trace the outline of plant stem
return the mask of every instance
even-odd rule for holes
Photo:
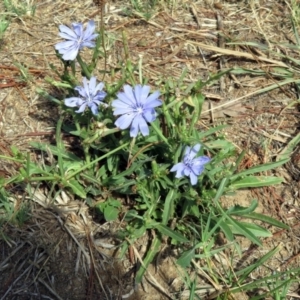
[[[91,77],[91,75],[87,67],[87,66],[82,59],[79,53],[77,56],[77,60],[80,65],[83,72],[87,79],[90,79]]]
[[[88,164],[87,164],[73,172],[74,173],[70,173],[67,177],[66,175],[66,180],[68,180],[72,178],[79,173],[89,168],[96,163],[113,154],[124,148],[129,145],[129,143],[125,143],[117,148],[96,159]]]

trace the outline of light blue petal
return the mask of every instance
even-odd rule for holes
[[[184,176],[184,173],[185,165],[181,162],[176,164],[171,168],[171,170],[169,171],[174,172],[176,171],[176,175],[175,176],[176,178],[180,178]]]
[[[144,136],[148,136],[149,134],[149,128],[146,122],[142,116],[143,115],[137,115],[134,119],[132,123],[131,128],[134,126],[138,126],[139,130],[142,134]],[[130,129],[130,133],[131,135],[131,131]]]
[[[82,86],[78,86],[73,89],[79,92],[78,93],[82,96],[82,97],[86,99],[87,97],[88,99],[88,95],[87,95],[85,90]]]
[[[70,39],[77,39],[77,37],[75,33],[68,27],[64,25],[60,25],[59,28],[60,32],[63,33],[68,34],[66,35],[70,36]]]
[[[95,30],[95,22],[92,20],[90,20],[87,24],[86,30],[85,31],[83,35],[83,39],[84,41],[92,39],[91,38],[91,37],[93,34]]]
[[[134,114],[127,114],[120,116],[115,122],[114,124],[119,128],[121,129],[125,129],[129,127],[132,122],[133,118],[134,118]]]
[[[90,79],[89,84],[89,89],[90,93],[94,95],[95,93],[96,95],[95,87],[96,89],[96,77],[92,76]]]
[[[111,107],[118,108],[128,108],[132,109],[130,105],[127,105],[129,104],[121,100],[113,100],[111,105],[113,106]]]
[[[191,169],[188,167],[186,165],[183,171],[183,172],[185,176],[189,176],[191,172]]]
[[[90,94],[89,86],[89,83],[86,77],[83,77],[83,87],[87,96],[88,98]]]
[[[147,99],[144,105],[144,108],[153,108],[159,106],[163,105],[162,104],[162,101],[159,99],[157,98],[160,96],[160,92],[156,91],[150,95]]]
[[[119,93],[118,95],[117,93],[117,98],[128,106],[132,107],[136,107],[136,102],[129,98],[127,94],[123,93]]]
[[[90,48],[94,48],[95,47],[95,43],[91,42],[85,42],[81,43],[80,49],[84,48],[85,47]]]
[[[74,112],[79,113],[85,112],[84,111],[87,105],[87,102],[86,102],[82,103],[82,104],[77,111]]]
[[[189,146],[186,146],[184,153],[184,156],[189,156],[191,149]]]
[[[66,98],[64,101],[65,105],[69,107],[76,107],[82,104],[83,102],[84,101],[80,98],[76,97],[69,97],[71,98]]]
[[[95,103],[98,107],[101,103],[102,102],[96,99],[93,99],[93,101],[88,103],[89,108],[90,107],[94,105]]]
[[[71,61],[75,59],[77,57],[79,49],[77,48],[75,49],[73,49],[69,50],[63,54],[62,58],[65,60],[69,60]]]
[[[196,161],[197,162],[193,161],[191,167],[192,171],[196,174],[199,175],[203,172],[204,168],[204,165]]]
[[[77,36],[77,40],[78,39],[82,38],[83,34],[83,24],[81,23],[72,23],[72,26],[74,31]]]
[[[195,144],[193,148],[192,147],[193,151],[193,152],[198,153],[201,147],[201,144]]]
[[[96,100],[101,101],[105,98],[107,94],[105,92],[99,91],[101,92],[97,92],[97,93],[93,98],[93,100]]]
[[[147,122],[151,123],[152,122],[156,119],[156,114],[154,109],[148,109],[144,111],[143,114],[143,115]]]
[[[72,41],[63,41],[65,42],[61,42],[55,45],[55,48],[56,50],[65,49],[65,50],[73,46],[74,44],[74,42]]]
[[[104,83],[102,82],[101,82],[95,87],[95,91],[102,91],[104,87]]]
[[[192,171],[190,174],[190,181],[192,185],[195,185],[197,183],[198,179],[198,178]]]
[[[144,105],[146,101],[150,91],[150,87],[146,85],[145,86],[137,85],[134,87],[134,91],[135,97],[136,99],[139,104]]]
[[[97,39],[96,38],[100,35],[97,33],[92,34],[89,38],[91,40]]]
[[[126,98],[129,103],[136,106],[137,104],[136,98],[133,92],[133,90],[131,86],[127,85],[125,85],[124,88],[124,94],[121,94],[121,96],[125,95]],[[124,100],[120,98],[119,95],[118,94],[118,99],[119,97],[121,101],[122,100]]]
[[[137,116],[134,118],[133,119],[130,129],[130,137],[136,137],[138,135],[139,129],[139,123],[137,119],[138,119],[138,116]]]
[[[199,156],[201,157],[197,157],[196,160],[195,158],[193,162],[196,164],[204,165],[210,162],[211,160],[211,158],[206,156]]]
[[[98,115],[99,111],[98,110],[98,105],[97,105],[94,103],[93,103],[90,105],[89,106],[91,110],[94,115]]]
[[[65,39],[68,40],[72,41],[74,43],[75,41],[76,43],[78,39],[76,38],[78,37],[75,38],[66,33],[64,33],[60,32],[59,35],[60,37]]]
[[[199,151],[201,147],[201,145],[199,144],[197,144],[191,148],[188,148],[190,149],[188,154],[187,152],[187,154],[189,159],[191,160],[196,156]]]
[[[113,113],[113,115],[117,116],[116,115],[130,114],[135,115],[135,114],[131,108],[116,108]]]
[[[170,172],[174,172],[180,170],[182,171],[184,169],[185,165],[181,162],[176,164],[171,168]]]
[[[201,156],[193,160],[192,165],[191,167],[193,171],[196,175],[200,175],[204,170],[204,165],[208,163],[211,159],[210,158],[205,156]]]

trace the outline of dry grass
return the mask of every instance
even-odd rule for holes
[[[269,72],[275,67],[285,67],[289,62],[283,61],[279,54],[285,54],[297,59],[298,51],[285,47],[285,43],[295,43],[290,20],[290,6],[289,1],[231,1],[163,1],[155,6],[152,17],[148,20],[143,18],[141,12],[133,11],[129,2],[119,1],[107,1],[102,10],[91,1],[38,1],[35,15],[14,16],[2,43],[0,55],[0,102],[1,108],[0,123],[1,137],[0,148],[3,155],[10,155],[10,145],[16,145],[26,151],[30,140],[51,140],[57,116],[55,107],[37,94],[36,87],[50,88],[45,82],[45,76],[56,77],[51,71],[50,64],[62,69],[55,55],[53,46],[59,41],[57,25],[84,22],[92,18],[100,25],[102,11],[105,27],[107,59],[98,65],[99,70],[116,68],[128,59],[136,63],[142,58],[143,74],[154,85],[167,80],[177,81],[184,69],[188,71],[184,79],[186,85],[200,79],[207,80],[209,75],[223,69],[238,67],[265,71],[268,76],[226,76],[203,91],[208,103],[203,112],[203,121],[206,127],[225,122],[233,125],[225,134],[241,149],[246,149],[248,153],[244,167],[274,159],[292,137],[298,133],[299,113],[297,107],[288,105],[298,98],[293,85],[283,85],[267,93],[261,93],[261,89],[280,82]],[[123,295],[131,296],[134,267],[128,258],[119,263],[115,258],[115,224],[100,225],[93,218],[85,203],[64,199],[56,199],[54,204],[48,203],[42,192],[34,198],[29,222],[20,227],[7,223],[2,228],[3,238],[0,242],[0,299],[74,299],[119,299]],[[280,169],[281,175],[285,176],[287,183],[276,189],[257,190],[235,199],[224,199],[224,205],[230,205],[230,201],[247,205],[251,197],[259,198],[261,205],[260,209],[291,225],[291,232],[277,232],[272,240],[266,240],[264,249],[254,249],[249,257],[245,251],[245,263],[260,256],[262,251],[266,251],[282,241],[282,249],[267,267],[273,270],[299,265],[299,204],[299,185],[288,169]],[[156,269],[151,267],[149,279],[151,284],[146,283],[130,299],[159,299],[176,298],[175,293],[181,291],[183,299],[188,297],[188,291],[182,291],[183,282],[172,262],[171,253],[161,256]],[[268,48],[269,52],[245,45],[228,45],[234,42],[254,42]],[[5,176],[15,172],[19,166],[7,164],[4,160],[1,164]],[[199,274],[199,285],[209,283],[203,274]],[[25,67],[26,80],[16,63]],[[293,299],[299,298],[299,289],[295,288]],[[142,245],[134,245],[139,253],[143,252]],[[206,290],[215,291],[216,287],[208,285]],[[116,79],[106,76],[104,80],[108,82]],[[249,246],[246,241],[241,242],[246,250]],[[62,92],[52,89],[58,96]],[[0,12],[5,10],[0,2]],[[256,276],[263,276],[263,270]],[[126,37],[126,46],[122,34]]]

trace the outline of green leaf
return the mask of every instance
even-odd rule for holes
[[[170,237],[175,240],[179,242],[185,243],[189,242],[189,240],[181,234],[162,224],[157,224],[156,228],[163,234]]]
[[[299,133],[290,141],[289,141],[288,145],[280,152],[276,159],[276,160],[280,161],[286,159],[288,159],[289,160],[292,154],[292,153],[296,147],[300,142],[300,133]]]
[[[73,178],[73,179],[68,180],[68,187],[70,187],[75,194],[81,198],[86,198],[86,193],[84,187],[81,185],[80,184],[77,180]]]
[[[268,170],[274,169],[284,164],[290,160],[286,158],[287,159],[285,159],[275,162],[268,163],[253,167],[241,172],[237,174],[232,176],[230,179],[232,181],[236,180],[236,179],[241,177],[244,176],[256,173],[264,172]]]
[[[61,155],[63,159],[65,159],[73,161],[77,161],[81,162],[82,160],[78,157],[72,153],[68,152],[63,150],[58,147],[46,144],[35,142],[30,142],[30,145],[34,148],[45,152],[50,151],[51,153],[52,154],[56,156],[59,154]]]
[[[258,220],[269,224],[275,226],[279,228],[287,229],[291,228],[289,226],[273,218],[266,215],[261,214],[253,212],[252,213],[246,214],[243,215],[244,218],[248,218]]]
[[[235,273],[237,277],[238,278],[239,278],[238,282],[238,286],[242,284],[243,282],[250,274],[252,272],[256,269],[261,266],[267,261],[275,254],[279,251],[280,251],[280,246],[277,246],[262,257],[253,264],[243,269],[238,271]]]
[[[108,205],[104,208],[104,216],[107,222],[108,221],[115,221],[118,217],[119,211],[116,207]]]
[[[225,235],[228,240],[228,241],[232,242],[234,240],[234,236],[230,226],[229,226],[224,222],[219,222],[219,226],[222,231],[223,231]]]
[[[195,247],[194,247],[190,249],[182,253],[182,254],[178,260],[177,259],[177,263],[182,267],[185,268],[189,266],[191,262],[191,261],[195,256]]]
[[[136,275],[135,282],[136,285],[140,283],[145,272],[149,265],[153,260],[155,256],[159,250],[161,243],[160,239],[156,236],[152,242],[150,248],[147,253],[145,258]]]
[[[272,235],[272,233],[266,229],[261,226],[252,223],[252,224],[245,222],[240,222],[236,221],[239,225],[240,226],[228,225],[231,227],[233,234],[244,235],[245,229],[252,233],[254,236],[259,237],[271,237]],[[243,228],[242,230],[240,229]]]
[[[244,224],[235,220],[229,216],[228,216],[226,221],[228,226],[230,226],[231,230],[236,233],[244,236],[254,243],[258,245],[258,246],[262,246],[262,244],[260,240],[258,239],[256,235],[251,232],[252,231],[248,229],[246,225],[245,227]]]
[[[129,210],[126,212],[126,214],[124,219],[127,223],[128,222],[139,216],[137,211],[133,209]]]
[[[237,179],[234,183],[230,184],[229,188],[234,190],[244,188],[251,188],[268,186],[282,183],[284,180],[283,178],[270,176],[248,176],[242,179],[238,180]]]
[[[165,200],[164,208],[162,218],[162,222],[165,226],[167,224],[170,219],[171,218],[173,217],[174,209],[174,200],[176,199],[177,195],[176,191],[173,189],[171,189],[168,194]]]
[[[256,209],[258,205],[258,201],[253,199],[249,207],[244,207],[237,205],[234,206],[229,208],[227,211],[227,214],[230,215],[237,215],[239,216],[251,213],[252,212]]]

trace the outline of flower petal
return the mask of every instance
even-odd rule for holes
[[[76,107],[82,104],[83,102],[84,101],[80,98],[78,97],[69,97],[71,98],[66,98],[64,101],[65,105],[69,107]]]
[[[92,76],[90,79],[89,84],[89,92],[94,95],[96,92],[95,93],[96,83],[96,77]]]
[[[146,103],[148,95],[149,95],[150,90],[150,86],[144,85],[146,86],[136,85],[134,89],[134,93],[137,100],[139,104],[144,105]]]
[[[85,47],[90,48],[94,48],[95,47],[95,43],[91,41],[85,41],[87,42],[82,42],[80,45],[80,49],[84,48]]]
[[[127,105],[129,104],[123,101],[122,100],[116,99],[117,100],[113,100],[111,104],[113,108],[128,108],[132,109],[130,105]]]
[[[74,112],[79,113],[85,112],[84,111],[87,105],[87,102],[83,102],[82,104],[77,111]]]
[[[136,137],[138,135],[139,129],[139,124],[137,120],[138,116],[137,116],[134,118],[133,119],[130,129],[130,137]]]
[[[160,92],[156,91],[150,95],[147,99],[146,103],[144,104],[144,108],[153,108],[159,106],[163,105],[162,104],[162,101],[159,99],[157,98],[160,96]]]
[[[133,120],[134,116],[134,114],[125,114],[121,116],[115,121],[114,125],[115,124],[118,128],[122,129],[125,129],[129,127]]]
[[[96,95],[95,94],[93,98],[94,102],[96,100],[101,101],[105,98],[107,94],[106,93],[102,91],[98,91]]]
[[[184,172],[183,170],[185,176],[189,176],[191,172],[191,169],[189,167],[185,166]]]
[[[75,49],[71,49],[64,53],[62,57],[64,60],[68,60],[72,61],[73,60],[77,57],[79,49],[77,48],[73,48]]]
[[[117,116],[116,115],[132,114],[133,116],[135,115],[132,109],[130,108],[118,108],[114,110],[113,115]]]
[[[195,185],[197,183],[198,179],[198,178],[192,171],[190,174],[190,181],[192,185]]]
[[[74,90],[78,91],[78,92],[83,98],[87,98],[89,96],[86,94],[86,90],[83,88],[85,87],[79,86],[75,87]]]
[[[65,42],[61,42],[55,45],[55,49],[58,50],[64,49],[66,50],[74,45],[74,42],[72,41],[63,41]]]
[[[192,161],[192,167],[191,165],[192,170],[196,175],[200,175],[204,170],[204,165],[208,163],[211,159],[209,157],[205,156],[202,156],[197,158]]]
[[[131,137],[136,137],[139,131],[141,132],[143,136],[145,136],[149,135],[149,128],[146,122],[142,116],[143,115],[137,115],[133,120],[131,127],[130,134]]]
[[[124,88],[124,93],[121,93],[122,98],[124,98],[125,95],[127,101],[125,101],[129,104],[136,106],[137,103],[135,95],[134,95],[132,87],[128,85],[125,85]],[[124,100],[120,98],[119,95],[118,94],[118,99],[119,97],[121,101],[122,100]]]
[[[201,147],[201,144],[195,144],[192,149],[192,151],[196,153],[196,155],[199,151]]]
[[[98,110],[98,105],[94,104],[96,103],[91,103],[89,106],[91,110],[94,115],[98,115],[99,111]]]
[[[91,37],[93,34],[95,30],[95,22],[92,20],[90,20],[87,24],[86,29],[83,34],[83,39],[84,41],[92,39],[91,38]]]
[[[70,37],[66,38],[68,39],[77,39],[77,37],[74,31],[73,31],[68,27],[64,25],[59,25],[59,30],[62,31],[60,32],[65,34]]]
[[[156,118],[156,113],[154,109],[148,109],[143,112],[143,116],[146,120],[146,121],[150,123],[154,121]]]
[[[87,97],[89,97],[90,93],[88,81],[86,77],[83,77],[83,87],[85,91]]]
[[[95,88],[96,91],[102,91],[104,87],[104,83],[102,82],[100,82]]]
[[[72,26],[75,33],[77,37],[77,39],[79,39],[83,37],[83,24],[81,23],[72,23]]]
[[[184,172],[185,166],[184,164],[180,162],[180,163],[175,164],[171,169],[170,171],[173,172],[177,171],[176,172],[175,178],[176,176],[176,178],[180,178],[184,176]]]

